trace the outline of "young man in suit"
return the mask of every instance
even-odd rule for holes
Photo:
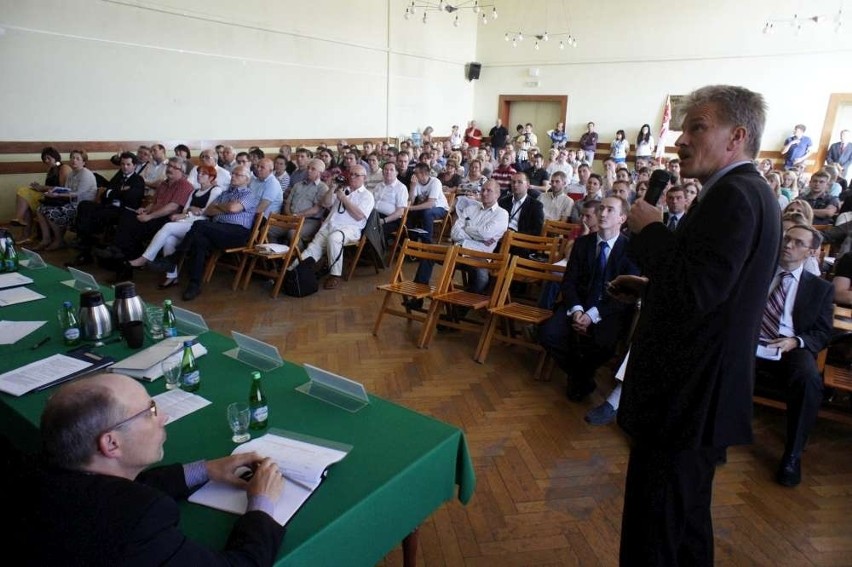
[[[183,465],[175,464],[147,469],[163,458],[166,416],[137,381],[120,374],[101,374],[64,384],[47,402],[40,422],[45,465],[27,479],[34,484],[27,488],[31,497],[19,512],[25,516],[16,520],[22,534],[13,541],[20,546],[16,554],[27,565],[85,564],[90,565],[272,565],[285,531],[270,515],[283,487],[283,478],[274,461],[249,453]],[[210,478],[244,488],[248,495],[248,511],[236,520],[225,549],[218,553],[190,540],[178,529],[179,511],[177,503]],[[247,466],[255,470],[252,479],[246,482],[237,475],[238,468]]]
[[[514,173],[511,178],[511,194],[500,199],[497,203],[509,213],[509,230],[531,235],[540,235],[544,224],[544,212],[542,203],[537,199],[529,194],[529,179],[525,173]]]
[[[674,233],[664,226],[660,210],[641,199],[634,204],[627,221],[632,233],[630,248],[645,277],[622,276],[613,281],[614,292],[621,297],[642,295],[642,311],[633,335],[617,422],[632,438],[626,483],[620,551],[622,564],[712,566],[714,545],[710,508],[714,470],[727,446],[752,442],[754,363],[759,328],[769,286],[775,268],[781,236],[778,202],[752,163],[760,145],[767,110],[762,96],[742,87],[720,85],[701,88],[687,97],[681,135],[676,142],[683,176],[701,180],[703,193]]]
[[[816,355],[826,347],[832,332],[834,291],[832,284],[804,270],[803,266],[806,259],[818,253],[821,243],[820,234],[810,226],[795,226],[787,230],[782,241],[781,255],[765,309],[761,329],[761,342],[767,345],[770,359],[758,352],[757,371],[759,375],[765,375],[786,387],[787,417],[787,436],[784,453],[776,475],[777,482],[785,486],[797,486],[801,480],[801,458],[809,433],[815,422],[822,399],[823,381],[816,364]],[[772,356],[774,348],[781,355],[777,360]]]
[[[598,208],[598,231],[578,238],[573,244],[561,287],[562,301],[555,307],[553,316],[539,328],[539,341],[560,367],[570,377],[567,389],[567,398],[579,402],[595,390],[594,374],[598,368],[614,355],[618,340],[624,336],[629,326],[632,306],[621,302],[606,293],[606,284],[620,274],[637,275],[639,270],[626,254],[628,239],[621,234],[621,228],[626,220],[630,205],[625,200],[617,197],[606,197]]]

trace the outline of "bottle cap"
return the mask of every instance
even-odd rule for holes
[[[187,347],[191,348],[193,345],[193,340],[187,340],[183,342],[185,348]]]
[[[172,304],[172,300],[171,299],[167,299],[165,300],[164,301],[164,305],[169,306]]]
[[[253,379],[258,379],[261,377],[260,372],[256,371],[252,371],[251,375]]]
[[[73,305],[71,301],[64,301],[63,303],[63,307],[68,308],[73,306],[71,305]]]

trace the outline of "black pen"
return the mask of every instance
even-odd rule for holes
[[[31,347],[31,350],[35,350],[42,346],[48,342],[49,342],[51,337],[47,336],[42,339],[35,344]]]

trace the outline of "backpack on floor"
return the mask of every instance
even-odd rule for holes
[[[314,258],[308,257],[302,261],[293,269],[286,273],[283,284],[284,294],[295,297],[304,297],[316,293],[319,287],[316,272],[316,262]]]

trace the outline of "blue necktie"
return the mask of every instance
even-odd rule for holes
[[[593,292],[594,292],[593,305],[597,305],[602,299],[604,291],[605,275],[607,260],[607,253],[609,246],[606,241],[601,241],[599,251],[597,258]]]

